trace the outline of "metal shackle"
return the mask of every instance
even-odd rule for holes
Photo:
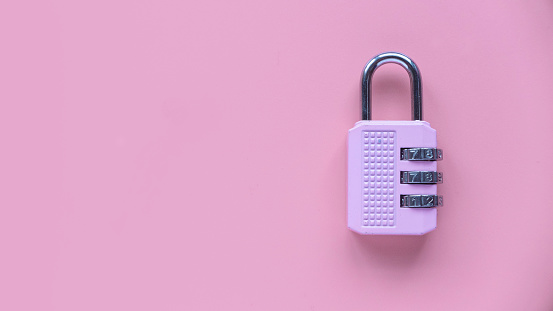
[[[361,94],[362,120],[371,120],[371,98],[372,96],[371,91],[372,77],[377,68],[386,63],[395,63],[401,65],[408,73],[410,78],[411,92],[412,120],[422,120],[422,88],[421,75],[415,63],[408,57],[400,53],[394,52],[386,52],[376,56],[367,63],[363,71],[361,82]]]

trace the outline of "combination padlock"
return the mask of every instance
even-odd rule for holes
[[[443,174],[437,171],[437,161],[442,159],[442,151],[437,148],[436,132],[428,123],[422,120],[422,96],[421,75],[415,63],[405,55],[393,52],[379,54],[367,63],[362,73],[361,90],[362,120],[349,130],[348,143],[348,227],[359,234],[389,234],[422,235],[436,228],[437,222],[437,206],[442,206],[442,197],[437,195],[437,184],[442,183]],[[376,69],[386,63],[397,63],[406,69],[410,77],[411,89],[412,121],[371,121],[371,80]]]

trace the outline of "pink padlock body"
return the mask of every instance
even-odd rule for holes
[[[396,234],[411,235],[422,235],[436,228],[437,224],[437,208],[400,208],[400,195],[419,194],[437,195],[437,185],[405,184],[400,184],[400,171],[437,171],[437,163],[433,161],[412,161],[400,160],[400,149],[420,147],[437,148],[436,131],[430,127],[429,123],[424,121],[359,121],[349,130],[348,145],[348,227],[355,232],[362,234],[373,234],[392,235]]]

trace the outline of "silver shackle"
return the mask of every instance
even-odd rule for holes
[[[362,120],[371,120],[371,98],[372,96],[371,91],[372,77],[377,68],[386,63],[396,63],[405,68],[408,73],[410,78],[411,92],[412,120],[422,120],[422,88],[421,75],[415,63],[408,57],[402,54],[395,52],[386,52],[376,56],[367,63],[363,71],[361,83],[361,94]]]

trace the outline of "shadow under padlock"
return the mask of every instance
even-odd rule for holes
[[[380,268],[389,265],[395,269],[400,269],[404,267],[408,268],[418,263],[417,259],[420,255],[424,245],[427,241],[428,235],[374,235],[372,236],[352,234],[353,242],[358,250],[355,251],[361,253],[364,259],[372,263],[379,263]]]
[[[375,56],[364,68],[361,81],[361,108],[362,120],[349,130],[348,141],[348,227],[355,232],[367,235],[421,235],[435,229],[437,224],[437,212],[436,207],[442,205],[442,197],[437,195],[437,184],[442,182],[443,174],[437,171],[437,161],[442,159],[442,151],[438,149],[436,131],[430,127],[429,122],[423,121],[422,90],[421,75],[415,63],[404,54],[389,52]],[[411,120],[407,121],[372,120],[372,78],[377,68],[386,63],[395,63],[401,65],[409,74],[411,89]]]

